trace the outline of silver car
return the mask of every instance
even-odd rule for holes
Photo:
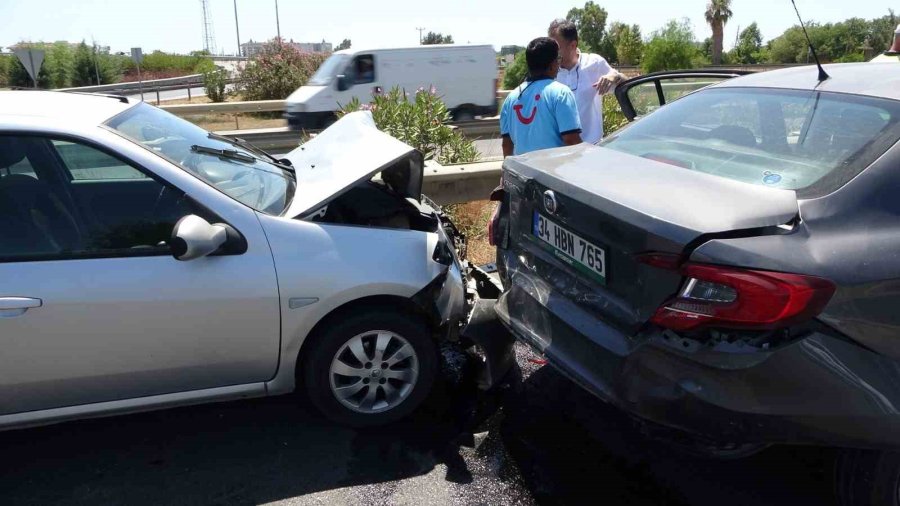
[[[280,160],[240,141],[218,136],[151,106],[118,97],[31,91],[0,92],[0,429],[203,402],[288,393],[301,384],[325,416],[355,426],[387,423],[409,414],[427,397],[439,368],[439,344],[447,339],[481,348],[482,384],[486,389],[510,362],[510,344],[504,340],[487,343],[477,329],[491,326],[492,313],[479,304],[475,286],[497,293],[484,274],[463,262],[464,239],[446,217],[422,196],[423,162],[419,152],[376,129],[369,112],[354,113]]]

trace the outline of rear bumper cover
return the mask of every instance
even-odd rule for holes
[[[557,293],[525,269],[517,269],[515,256],[506,254],[509,270],[508,289],[498,300],[495,312],[518,339],[544,354],[550,364],[591,393],[644,420],[724,442],[794,443],[867,448],[900,448],[900,363],[854,344],[815,332],[785,347],[770,351],[718,352],[703,348],[683,350],[660,334],[635,339],[604,323]]]

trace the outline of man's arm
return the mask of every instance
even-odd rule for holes
[[[504,135],[502,138],[502,145],[503,157],[505,158],[514,154],[514,144],[511,139],[509,135]]]
[[[600,79],[592,85],[596,89],[601,96],[611,91],[617,85],[625,80],[625,76],[614,69],[608,73],[600,77]]]
[[[567,133],[562,135],[562,140],[565,146],[569,146],[576,145],[582,143],[582,139],[580,133],[581,132],[573,132]]]

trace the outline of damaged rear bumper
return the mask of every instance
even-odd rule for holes
[[[594,395],[646,421],[685,431],[706,439],[737,443],[793,443],[865,448],[900,448],[900,363],[846,341],[815,332],[787,346],[771,351],[720,352],[702,348],[684,350],[683,344],[656,334],[637,340],[618,331],[548,288],[538,279],[531,278],[527,271],[517,271],[512,277],[509,290],[498,299],[496,313],[517,338],[544,354],[550,364]]]

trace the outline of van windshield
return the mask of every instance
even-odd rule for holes
[[[341,70],[345,67],[350,58],[348,55],[339,54],[335,54],[326,59],[307,83],[308,85],[319,86],[327,86]]]

